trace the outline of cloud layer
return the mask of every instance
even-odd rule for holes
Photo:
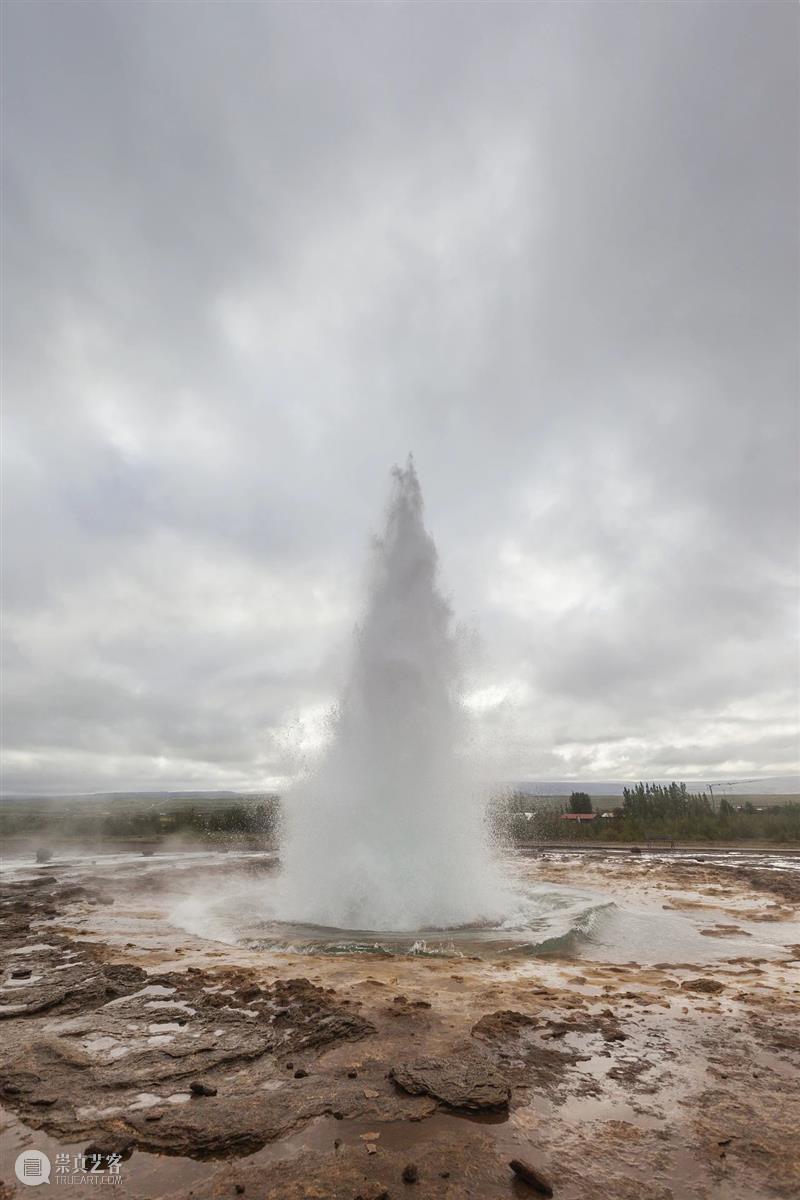
[[[61,791],[126,787],[282,787],[321,738],[357,614],[368,535],[379,526],[390,466],[413,448],[454,609],[481,646],[465,681],[484,770],[497,778],[783,775],[797,766],[798,14],[792,5],[436,5],[6,3],[5,9],[4,319],[5,788]]]

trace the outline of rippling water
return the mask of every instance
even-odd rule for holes
[[[511,854],[502,860],[509,904],[501,921],[491,924],[404,930],[345,929],[279,920],[280,880],[275,852],[162,851],[147,859],[139,853],[56,853],[52,862],[38,868],[30,858],[6,859],[0,868],[5,879],[29,878],[41,873],[89,885],[106,883],[124,893],[125,910],[162,905],[175,929],[234,947],[281,949],[313,954],[381,953],[389,955],[478,956],[554,955],[622,962],[701,962],[743,954],[771,957],[781,943],[800,940],[800,926],[795,922],[771,923],[746,919],[747,905],[737,917],[722,917],[719,909],[665,912],[660,901],[636,891],[593,888],[540,881],[539,863],[570,864],[577,878],[587,858],[597,865],[620,857],[609,851],[599,855],[552,851],[543,857]],[[780,853],[706,852],[701,857],[724,867],[747,866],[750,871],[800,870],[800,856]],[[692,862],[695,852],[644,854],[639,862]],[[735,925],[743,934],[717,939],[700,932],[722,920]],[[97,923],[116,921],[114,906],[96,914]]]
[[[788,925],[781,923],[780,942],[767,924],[737,916],[735,925],[743,932],[720,939],[705,937],[700,930],[719,921],[719,910],[710,908],[704,912],[667,912],[658,904],[633,895],[611,896],[608,891],[537,881],[535,859],[511,854],[504,860],[509,905],[502,921],[446,928],[429,927],[410,930],[346,929],[280,920],[280,877],[211,897],[180,900],[171,913],[172,922],[191,933],[234,944],[305,953],[344,954],[355,953],[451,956],[562,955],[619,962],[708,961],[741,953],[771,955],[786,937]],[[755,869],[770,869],[782,861],[765,855]],[[800,868],[798,860],[790,860],[792,868]]]

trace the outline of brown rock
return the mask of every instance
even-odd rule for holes
[[[190,1082],[189,1089],[194,1096],[203,1097],[211,1097],[217,1095],[217,1088],[196,1080]]]
[[[133,1137],[122,1135],[104,1137],[93,1142],[84,1149],[84,1157],[97,1156],[107,1160],[109,1156],[119,1154],[123,1160],[130,1158],[136,1146],[136,1141]]]
[[[531,1016],[512,1010],[501,1010],[493,1013],[485,1014],[471,1029],[473,1036],[487,1040],[499,1040],[511,1037],[515,1037],[524,1029],[534,1026],[536,1022]]]
[[[525,1160],[514,1159],[510,1161],[509,1166],[514,1173],[536,1191],[545,1196],[553,1197],[553,1187],[547,1177],[535,1166]]]
[[[469,1111],[487,1111],[508,1109],[510,1089],[507,1079],[489,1060],[474,1054],[464,1054],[459,1056],[422,1058],[393,1067],[389,1074],[398,1086],[413,1095],[428,1094],[449,1107]]]
[[[701,977],[696,979],[684,981],[681,986],[685,990],[689,990],[707,994],[717,994],[723,991],[723,984],[716,980],[706,977]]]

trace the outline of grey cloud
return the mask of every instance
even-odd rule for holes
[[[311,746],[341,674],[342,647],[357,616],[367,537],[378,524],[389,465],[414,449],[453,607],[484,643],[467,680],[486,768],[499,776],[637,775],[650,770],[784,772],[797,768],[795,613],[798,532],[797,9],[780,3],[664,5],[139,5],[11,2],[5,6],[4,393],[6,787],[255,786],[294,773],[292,739]]]

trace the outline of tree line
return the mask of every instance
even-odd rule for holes
[[[20,805],[13,811],[0,814],[0,836],[24,836],[36,834],[44,837],[93,840],[158,840],[169,835],[179,835],[200,840],[239,836],[251,840],[270,840],[276,836],[279,817],[279,802],[276,796],[267,796],[255,802],[240,802],[214,806],[190,804],[164,808],[122,807],[101,813],[88,807],[77,810],[27,810]]]
[[[640,782],[623,790],[622,803],[609,813],[597,815],[594,821],[566,821],[561,819],[564,812],[590,815],[593,811],[592,799],[586,792],[574,792],[559,810],[538,807],[536,797],[519,793],[508,799],[504,815],[497,822],[514,841],[578,840],[604,842],[689,841],[742,841],[786,843],[800,843],[800,802],[756,806],[747,800],[736,806],[724,797],[716,805],[708,793],[690,791],[684,782],[658,783]],[[524,814],[532,810],[535,814],[529,819]]]

